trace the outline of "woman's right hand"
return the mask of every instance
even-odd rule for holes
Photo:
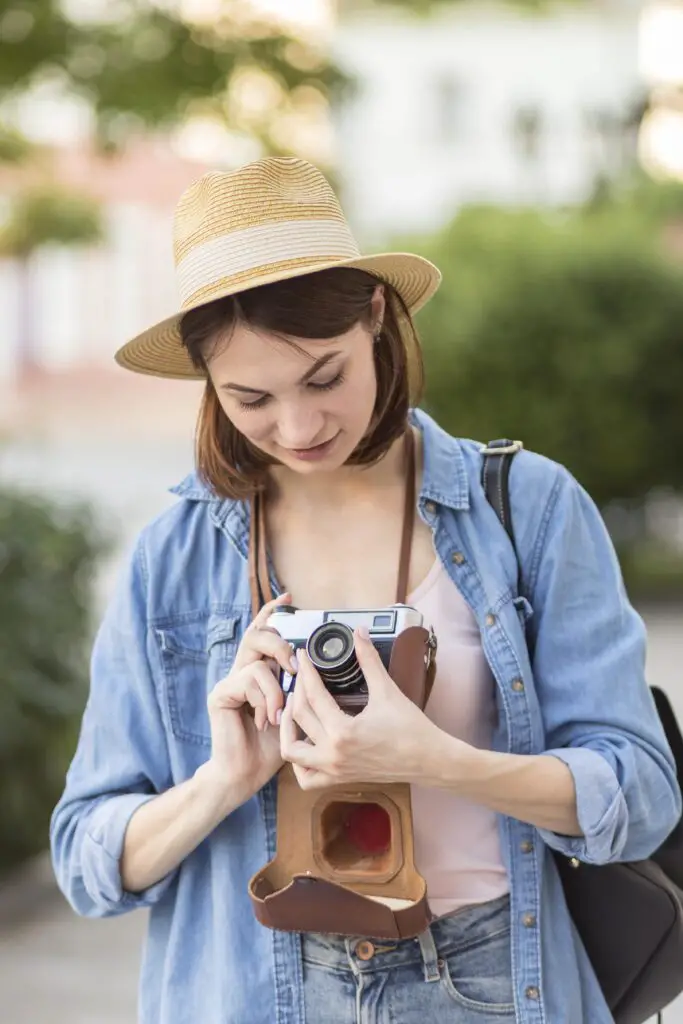
[[[281,668],[290,672],[296,669],[290,645],[265,623],[276,608],[291,601],[289,594],[283,594],[263,607],[247,629],[240,644],[230,673],[215,686],[208,699],[212,744],[212,754],[203,774],[209,773],[217,784],[231,790],[236,786],[244,792],[244,800],[249,799],[279,770],[283,763],[280,752],[279,721],[284,702],[284,696],[276,674]]]

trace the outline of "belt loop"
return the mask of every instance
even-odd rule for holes
[[[440,981],[440,972],[438,962],[438,955],[434,938],[430,927],[418,937],[423,962],[425,981],[430,982]]]

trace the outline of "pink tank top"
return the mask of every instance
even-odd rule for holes
[[[416,865],[426,879],[430,907],[434,915],[443,916],[463,906],[493,900],[509,891],[508,875],[502,858],[496,813],[449,792],[415,785],[411,787],[414,828]],[[424,581],[407,599],[407,603],[415,607],[423,614],[425,625],[433,627],[438,641],[436,677],[426,711],[429,718],[444,731],[482,749],[490,749],[496,717],[495,682],[483,652],[479,630],[474,616],[438,558]]]

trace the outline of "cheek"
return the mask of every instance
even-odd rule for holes
[[[272,426],[272,417],[266,408],[252,411],[235,408],[228,408],[221,402],[224,413],[233,426],[246,438],[253,441],[257,441],[267,435]]]
[[[374,410],[377,394],[377,386],[374,373],[368,373],[361,378],[353,388],[349,388],[345,401],[345,406],[356,415],[362,415],[369,418]]]

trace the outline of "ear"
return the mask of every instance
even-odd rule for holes
[[[371,301],[371,320],[373,327],[383,321],[386,307],[386,301],[384,285],[380,284],[375,287]]]

